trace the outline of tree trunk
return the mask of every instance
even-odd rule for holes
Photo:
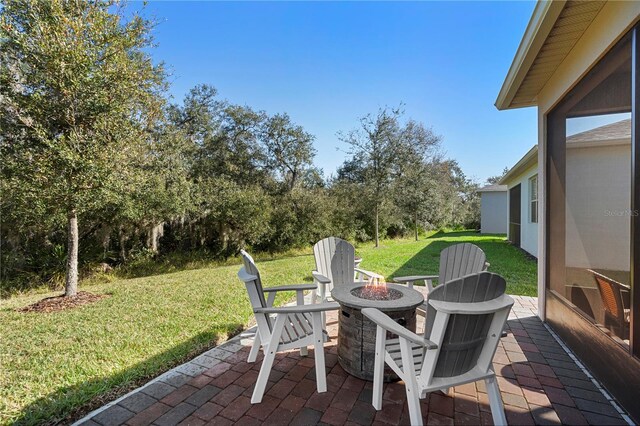
[[[65,289],[65,297],[71,297],[77,295],[78,277],[78,247],[79,241],[78,232],[77,213],[75,209],[72,209],[68,215],[68,237],[67,260],[67,265]]]
[[[102,230],[103,232],[102,241],[101,241],[103,249],[103,254],[102,259],[104,262],[107,258],[107,256],[109,249],[111,234],[111,229],[108,227],[105,228],[104,225]]]
[[[120,257],[123,262],[126,261],[126,249],[125,245],[126,243],[126,235],[123,227],[121,226],[119,230],[119,234],[120,252]]]
[[[228,248],[229,238],[229,234],[228,229],[225,223],[224,222],[220,222],[219,227],[219,232],[222,246],[221,251],[225,254]]]
[[[375,212],[375,247],[378,248],[379,246],[379,208],[377,204],[376,203]]]
[[[159,250],[159,239],[163,236],[164,232],[164,223],[159,223],[152,227],[148,233],[147,246],[152,253],[157,254]]]
[[[414,218],[415,236],[415,241],[417,241],[419,240],[418,235],[418,225],[417,212],[414,212]]]

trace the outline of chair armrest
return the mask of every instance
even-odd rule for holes
[[[295,285],[286,285],[263,288],[263,292],[267,293],[271,292],[286,291],[297,291],[312,290],[317,289],[317,284],[297,284]]]
[[[360,268],[354,268],[354,271],[359,273],[364,276],[372,278],[376,278],[380,279],[381,277],[382,279],[385,277],[380,274],[362,269]]]
[[[621,296],[624,310],[625,309],[629,309],[631,305],[630,300],[630,289],[621,288],[620,291]]]
[[[618,283],[621,291],[623,291],[630,292],[631,288],[630,286],[622,283]]]
[[[452,302],[429,299],[427,303],[438,311],[450,314],[478,314],[476,315],[491,313],[506,307],[510,307],[514,304],[514,300],[509,295],[504,294],[501,296],[492,300],[481,302],[472,302],[468,303],[460,302]]]
[[[363,315],[364,315],[379,326],[388,331],[417,345],[422,346],[428,349],[433,349],[438,348],[436,344],[428,340],[426,340],[421,336],[414,333],[394,321],[388,316],[377,309],[373,308],[366,308],[361,310]]]
[[[316,271],[312,271],[312,275],[315,280],[322,284],[327,284],[331,283],[331,280],[327,277],[323,275]]]
[[[305,313],[320,312],[339,309],[339,304],[336,302],[325,302],[323,303],[314,304],[306,305],[300,305],[280,307],[260,308],[254,309],[254,313],[278,314],[283,313]]]
[[[413,282],[423,280],[429,280],[436,279],[440,276],[436,275],[418,275],[416,276],[409,276],[395,277],[394,276],[393,281],[397,283],[402,283]]]
[[[242,281],[246,283],[257,280],[258,278],[256,275],[250,274],[245,270],[245,267],[242,267],[238,273],[238,278]]]

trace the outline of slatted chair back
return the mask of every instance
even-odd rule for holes
[[[629,291],[630,287],[616,281],[611,278],[592,270],[587,270],[593,275],[599,290],[605,311],[605,315],[614,323],[616,328],[615,332],[622,338],[626,338],[626,331],[627,323],[629,322],[622,298],[622,291]]]
[[[477,273],[485,270],[486,258],[484,251],[474,244],[468,243],[460,243],[448,247],[443,250],[440,255],[440,262],[438,283],[440,284],[471,274]]]
[[[265,297],[259,271],[251,255],[244,250],[241,250],[241,254],[244,266],[239,274],[243,276],[253,276],[256,278],[250,280],[242,279],[245,283],[248,293],[251,305],[254,310],[268,307]],[[262,335],[267,336],[269,335],[273,327],[272,321],[269,315],[257,313],[254,313],[259,330]]]
[[[257,278],[253,284],[251,285],[255,287],[255,292],[257,295],[256,299],[257,305],[254,305],[254,300],[251,301],[253,308],[263,308],[268,306],[264,297],[264,293],[260,273],[256,265],[254,260],[250,254],[244,250],[240,251],[243,260],[244,268],[246,273],[256,276]],[[249,292],[253,294],[253,291]]]
[[[316,270],[321,274],[331,280],[328,290],[330,291],[335,285],[350,284],[354,283],[354,270],[355,250],[353,245],[346,241],[336,237],[328,237],[316,243],[313,248],[316,266]]]
[[[442,318],[433,306],[428,305],[426,316],[424,338],[439,344],[437,359],[433,372],[423,370],[422,374],[429,375],[427,383],[434,377],[454,377],[466,373],[478,365],[481,356],[484,352],[490,353],[490,357],[485,354],[483,368],[490,369],[491,361],[496,349],[500,334],[493,340],[494,347],[486,347],[487,337],[494,318],[494,313],[477,315],[463,314],[455,314],[448,316],[444,336],[435,336],[436,332],[440,335],[443,324],[436,324]],[[487,271],[463,277],[446,283],[435,288],[429,295],[429,301],[458,302],[462,303],[481,302],[492,300],[504,294],[506,289],[506,280],[499,275]]]

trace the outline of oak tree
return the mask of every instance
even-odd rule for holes
[[[66,217],[68,234],[65,296],[73,296],[77,293],[78,271],[78,220],[85,214],[120,196],[127,186],[136,182],[134,174],[140,171],[136,163],[147,155],[146,145],[150,137],[149,132],[162,108],[165,73],[161,64],[155,65],[145,50],[152,45],[151,31],[154,23],[136,14],[125,16],[125,8],[113,1],[7,0],[0,12],[0,106],[5,122],[13,130],[2,130],[21,137],[4,137],[0,140],[4,165],[3,174],[14,183],[7,191],[13,199],[20,199],[19,193],[32,193],[54,213],[63,213]]]

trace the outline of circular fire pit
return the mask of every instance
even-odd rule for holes
[[[380,285],[376,286],[362,283],[333,287],[332,296],[341,306],[339,314],[338,349],[338,360],[343,369],[354,376],[367,380],[372,380],[375,356],[376,324],[362,315],[361,308],[377,308],[408,329],[415,332],[416,328],[416,307],[424,303],[424,297],[420,292],[401,285],[393,284]],[[385,366],[384,381],[391,381],[399,379],[389,367]],[[388,333],[387,338],[397,337]]]

